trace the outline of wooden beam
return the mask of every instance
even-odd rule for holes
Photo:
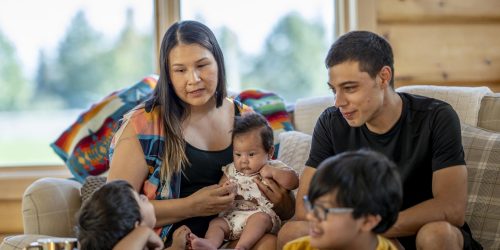
[[[435,24],[431,25],[423,24],[393,24],[391,25],[378,25],[378,32],[388,39],[394,49],[396,81],[402,84],[433,84],[452,85],[456,83],[469,83],[491,86],[496,90],[500,79],[500,24]]]
[[[403,1],[399,0],[377,0],[377,7],[378,23],[395,23],[416,22],[420,23],[425,22],[456,23],[458,22],[465,23],[480,22],[478,23],[491,22],[500,22],[500,1],[496,0],[476,0],[472,1],[468,0],[407,0]]]

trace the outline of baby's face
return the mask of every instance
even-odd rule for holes
[[[134,196],[139,206],[141,214],[142,219],[141,224],[147,226],[153,229],[156,223],[156,217],[154,212],[154,208],[152,204],[146,196],[142,194],[140,196],[135,190],[131,190],[134,194]]]
[[[234,137],[233,144],[233,158],[236,169],[241,172],[247,175],[251,174],[258,173],[271,157],[269,153],[264,150],[260,134],[260,130],[253,130],[242,134],[239,134]]]

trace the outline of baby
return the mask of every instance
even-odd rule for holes
[[[268,179],[272,179],[285,189],[292,190],[298,187],[299,180],[296,172],[282,162],[270,159],[274,153],[273,138],[273,132],[264,117],[256,113],[250,113],[236,118],[232,136],[233,142],[233,158],[234,162],[223,167],[224,174],[219,183],[223,186],[233,182],[237,184],[237,193],[232,209],[222,212],[219,217],[213,219],[210,223],[204,239],[191,234],[190,239],[193,249],[216,249],[222,244],[224,239],[231,240],[239,239],[235,249],[249,249],[266,233],[277,233],[281,225],[280,219],[273,210],[273,204],[262,194],[254,180],[256,178],[261,178],[263,183]]]

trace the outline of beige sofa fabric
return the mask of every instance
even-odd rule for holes
[[[294,126],[296,130],[312,135],[317,119],[320,115],[326,108],[334,105],[334,95],[330,95],[326,96],[304,98],[298,99],[296,102],[294,112]]]
[[[482,98],[487,94],[492,93],[490,89],[486,87],[464,87],[442,86],[418,85],[411,86],[406,86],[398,88],[396,91],[431,97],[437,99],[442,100],[450,104],[456,111],[460,119],[460,121],[468,125],[477,126],[480,107]]]
[[[77,213],[81,205],[80,192],[81,184],[75,181],[57,178],[43,178],[38,180],[28,187],[23,196],[22,206],[24,234],[35,234],[48,235],[62,237],[74,237],[75,214]]]
[[[469,224],[475,238],[479,240],[485,249],[500,249],[500,133],[496,133],[484,130],[474,127],[462,124],[462,140],[468,172],[468,205],[466,213],[466,220]]]
[[[479,116],[478,127],[484,128],[490,130],[500,132],[500,93],[496,93],[492,94],[485,95],[482,100],[481,105],[479,112]]]

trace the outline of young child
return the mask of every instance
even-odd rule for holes
[[[85,201],[78,215],[76,231],[80,249],[84,250],[91,249],[163,249],[163,242],[160,238],[153,230],[156,220],[153,206],[145,196],[137,193],[128,182],[121,180],[117,180],[108,183],[97,189],[87,201]],[[172,246],[166,249],[177,250],[181,250],[186,249],[187,237],[190,232],[188,228],[184,226],[179,228],[174,232]]]
[[[233,240],[239,239],[235,249],[249,249],[267,232],[275,233],[279,230],[281,221],[272,208],[273,204],[263,195],[254,181],[255,178],[262,178],[264,184],[266,178],[273,179],[281,186],[289,190],[297,189],[299,180],[297,173],[280,161],[270,160],[274,153],[273,138],[273,132],[264,117],[256,113],[249,113],[236,118],[232,136],[233,142],[233,158],[234,162],[223,167],[224,174],[219,183],[224,186],[233,183],[237,183],[237,193],[232,210],[224,212],[210,222],[209,226],[204,239],[191,234],[190,238],[193,249],[217,249],[222,243],[224,239]]]
[[[396,221],[402,200],[402,189],[400,179],[394,164],[383,155],[372,151],[361,150],[342,153],[327,159],[321,163],[312,179],[308,195],[303,198],[307,211],[307,219],[309,223],[309,235],[287,243],[283,249],[288,250],[337,249],[356,249],[389,250],[397,249],[389,240],[379,235],[389,229]]]

